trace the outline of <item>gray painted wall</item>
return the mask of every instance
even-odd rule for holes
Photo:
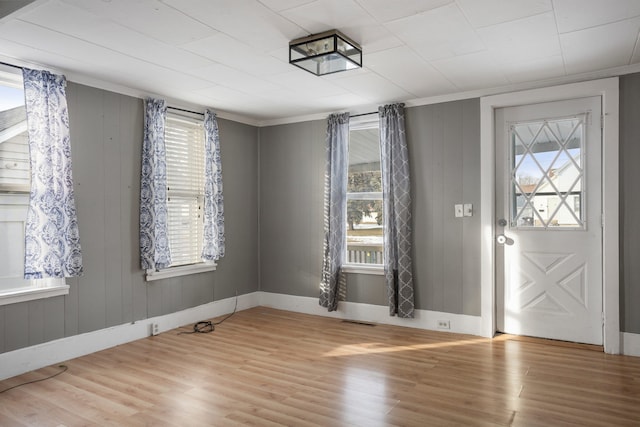
[[[10,305],[0,306],[0,353],[48,341],[169,313],[221,299],[258,290],[258,131],[255,127],[219,119],[225,202],[226,256],[219,263],[217,271],[146,283],[140,266],[138,248],[139,183],[143,119],[143,100],[76,84],[69,83],[67,89],[76,199],[85,275],[68,281],[71,287],[69,295]]]
[[[640,74],[632,74],[620,78],[620,187],[620,313],[621,331],[640,334],[640,220],[640,193],[639,189],[640,181]]]
[[[406,125],[413,183],[414,267],[417,308],[473,315],[480,315],[479,249],[480,241],[479,216],[457,219],[453,217],[453,204],[470,202],[479,213],[480,142],[479,99],[468,100],[406,109]],[[322,215],[326,120],[261,128],[260,133],[261,291],[318,297],[322,255],[323,221]],[[382,276],[351,274],[347,278],[347,301],[386,305],[386,292]]]
[[[86,275],[67,281],[72,286],[68,296],[0,306],[0,353],[68,336],[164,314],[254,290],[314,297],[318,296],[322,251],[322,206],[325,153],[324,146],[326,124],[324,120],[261,128],[220,119],[226,221],[227,253],[216,272],[146,283],[138,263],[138,201],[142,122],[142,100],[71,83],[68,92],[76,195]],[[479,216],[455,220],[453,210],[454,203],[473,203],[475,212],[479,212],[479,101],[475,99],[406,109],[406,123],[413,181],[414,266],[417,308],[472,315],[480,315],[480,241]],[[640,300],[640,223],[636,220],[640,207],[640,194],[635,187],[640,181],[640,120],[640,73],[621,77],[620,168],[621,330],[640,334],[640,314],[635,303]],[[386,290],[381,276],[350,274],[346,300],[386,306]]]

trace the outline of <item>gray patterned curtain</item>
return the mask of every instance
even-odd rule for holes
[[[384,263],[385,276],[388,291],[390,315],[396,315],[402,318],[412,318],[414,314],[414,291],[412,275],[411,244],[411,208],[409,163],[405,132],[404,111],[404,104],[394,104],[379,107],[381,154],[381,164],[383,195]]]
[[[73,186],[69,123],[66,96],[66,77],[39,70],[32,70],[24,68],[23,75],[29,146],[31,174],[30,198],[25,231],[25,256],[24,279],[58,278],[79,276],[83,273],[82,259]]]
[[[344,276],[341,272],[341,268],[344,257],[345,240],[347,172],[349,123],[349,113],[329,115],[328,122],[326,143],[327,153],[327,160],[325,176],[324,205],[324,251],[319,304],[331,311],[336,311],[339,299],[338,295],[344,284]]]
[[[140,247],[141,267],[146,270],[148,269],[157,270],[169,267],[171,262],[168,233],[167,182],[166,169],[166,157],[164,137],[167,105],[165,100],[148,98],[145,102],[144,135],[142,152],[140,207]]]
[[[223,192],[219,134],[216,113],[206,109],[204,118],[205,140],[205,186],[204,209],[204,240],[202,254],[202,260],[216,261],[224,256],[225,252],[224,221]]]

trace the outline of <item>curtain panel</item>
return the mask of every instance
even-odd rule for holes
[[[157,270],[169,267],[171,263],[171,257],[169,245],[168,230],[167,183],[166,166],[166,155],[164,137],[167,105],[165,100],[148,98],[145,102],[144,135],[142,150],[140,204],[140,249],[141,267],[146,270]]]
[[[348,113],[329,115],[327,129],[326,144],[327,158],[325,176],[324,203],[324,235],[322,272],[319,304],[331,311],[336,311],[338,303],[339,294],[344,285],[344,275],[340,272],[344,258],[346,218],[345,220],[346,205],[349,117]]]
[[[30,157],[31,177],[30,199],[26,222],[25,237],[25,256],[24,279],[59,278],[80,276],[83,271],[81,250],[73,185],[69,122],[66,97],[66,80],[64,76],[52,74],[46,71],[24,69],[23,74]]]
[[[410,175],[408,152],[405,133],[404,104],[394,104],[379,107],[381,154],[381,164],[383,195],[384,262],[385,278],[388,292],[390,315],[405,318],[412,318],[414,314],[414,290],[412,274],[411,245],[412,237],[411,218]]]
[[[204,119],[205,141],[205,181],[204,204],[204,239],[202,255],[202,259],[208,261],[215,261],[223,257],[225,253],[224,220],[222,173],[219,134],[216,113],[206,109]]]

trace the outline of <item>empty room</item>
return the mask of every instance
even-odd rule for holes
[[[0,0],[0,426],[347,426],[640,426],[640,225],[640,45],[640,0]]]

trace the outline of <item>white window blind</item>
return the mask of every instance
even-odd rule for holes
[[[179,117],[168,115],[166,120],[165,133],[168,197],[168,217],[169,241],[173,266],[201,263],[201,254],[203,242],[204,167],[204,133],[202,121],[197,121]]]

